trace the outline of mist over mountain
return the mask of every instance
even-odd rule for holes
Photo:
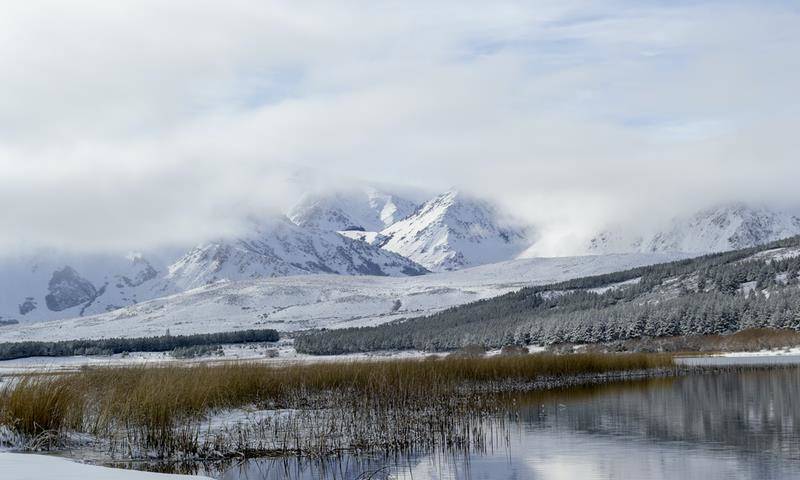
[[[287,215],[298,226],[334,231],[380,231],[414,212],[417,206],[414,202],[399,195],[380,190],[370,186],[364,186],[313,194],[307,194],[295,205],[291,208]]]
[[[361,276],[410,276],[444,272],[530,257],[547,238],[545,228],[520,220],[514,208],[501,208],[490,200],[462,190],[449,190],[421,201],[416,197],[412,200],[393,189],[362,184],[346,184],[337,189],[317,190],[300,197],[287,211],[287,216],[275,213],[246,217],[245,228],[229,234],[222,225],[218,236],[192,245],[121,254],[68,252],[44,248],[33,253],[2,257],[0,264],[0,320],[40,321],[93,315],[220,282],[232,282],[314,274]],[[620,226],[596,233],[579,254],[600,255],[654,253],[692,255],[751,247],[800,234],[800,218],[782,209],[736,201],[710,208],[699,208],[695,213],[666,220],[652,222],[662,226],[643,233],[636,225]]]
[[[202,243],[184,250],[167,250],[152,254],[109,255],[105,254],[78,254],[47,250],[31,255],[3,258],[0,262],[0,320],[37,321],[90,315],[113,310],[154,298],[217,282],[320,273],[348,275],[395,276],[420,275],[428,272],[425,268],[402,256],[331,231],[299,227],[283,216],[267,216],[250,222],[250,230],[240,235]]]
[[[620,228],[603,231],[589,241],[588,252],[597,254],[641,252],[667,252],[710,253],[752,247],[800,234],[800,218],[792,213],[763,206],[752,206],[741,202],[737,202],[700,210],[692,215],[674,218],[663,227],[644,234]]]
[[[135,304],[140,301],[174,293],[178,290],[163,278],[167,271],[168,259],[151,253],[137,253],[126,255],[79,255],[47,250],[28,256],[3,259],[0,263],[0,320],[36,321],[96,314]]]

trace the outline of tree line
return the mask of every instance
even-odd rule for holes
[[[7,360],[37,356],[54,357],[80,355],[109,355],[128,352],[162,352],[206,345],[234,344],[260,342],[274,342],[279,340],[279,333],[274,329],[241,330],[240,331],[185,335],[166,335],[150,337],[72,340],[48,342],[42,341],[32,341],[0,343],[0,360]]]

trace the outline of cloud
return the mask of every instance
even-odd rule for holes
[[[292,180],[298,171],[312,171],[317,179],[360,178],[439,190],[456,184],[493,198],[552,233],[552,252],[558,252],[608,222],[641,222],[728,200],[765,201],[793,207],[799,169],[796,126],[800,105],[793,100],[800,77],[800,11],[785,2],[588,2],[338,2],[172,1],[69,2],[27,0],[5,2],[0,17],[0,198],[0,250],[22,245],[55,245],[73,249],[126,249],[187,242],[236,230],[247,213],[285,209],[307,184]]]

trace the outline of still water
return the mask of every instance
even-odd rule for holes
[[[503,479],[779,479],[800,478],[800,368],[783,368],[696,375],[566,391],[513,396],[516,414],[487,422],[488,440],[482,449],[467,451],[418,452],[395,457],[345,455],[323,461],[291,458],[253,460],[223,467],[200,467],[198,473],[226,480],[333,479]]]

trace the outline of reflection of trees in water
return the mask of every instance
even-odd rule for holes
[[[760,453],[767,452],[787,458],[800,460],[800,410],[796,402],[800,397],[800,367],[686,376],[665,381],[644,382],[640,385],[623,388],[599,388],[592,392],[576,392],[577,398],[572,398],[569,392],[538,398],[534,397],[527,399],[521,413],[523,421],[534,425],[567,428],[588,433],[635,436],[660,441],[680,441],[699,444],[706,447],[734,448],[740,452]]]

